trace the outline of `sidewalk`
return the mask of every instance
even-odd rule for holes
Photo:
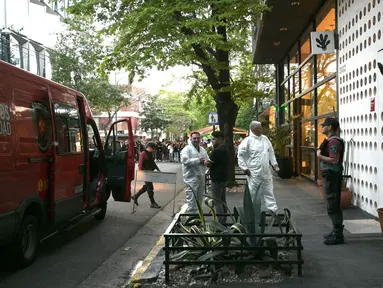
[[[224,284],[210,285],[209,287],[291,287],[334,287],[338,288],[343,287],[374,288],[383,287],[383,235],[380,231],[379,223],[370,215],[355,206],[344,210],[345,228],[346,245],[327,246],[323,244],[323,234],[327,233],[333,228],[326,212],[326,203],[320,199],[318,187],[301,178],[286,180],[275,178],[274,183],[275,194],[279,208],[289,208],[298,228],[303,235],[302,239],[304,248],[302,253],[304,262],[303,269],[303,277],[298,277],[295,269],[292,277],[276,284],[261,284],[257,283],[247,284]],[[227,193],[228,205],[231,209],[242,204],[243,193]],[[360,233],[371,230],[377,233]],[[196,284],[191,287],[200,287]]]

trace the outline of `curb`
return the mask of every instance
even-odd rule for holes
[[[165,239],[162,234],[159,239],[155,245],[143,261],[142,264],[132,275],[129,282],[125,286],[125,288],[136,288],[140,287],[144,283],[155,282],[158,277],[163,264],[164,255],[163,254],[163,248],[165,243]],[[184,204],[181,208],[179,212],[175,215],[173,219],[180,214],[185,212],[188,204]]]

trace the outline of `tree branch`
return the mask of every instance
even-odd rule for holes
[[[195,43],[191,45],[197,57],[203,61],[199,62],[201,63],[201,67],[204,72],[206,75],[211,86],[214,90],[218,90],[220,88],[219,81],[216,75],[214,70],[210,65],[206,64],[208,61],[208,57],[200,44],[195,44]],[[181,26],[181,31],[184,35],[189,36],[194,36],[195,34],[193,30],[184,26]],[[182,16],[180,12],[178,10],[174,13],[176,20],[180,22]]]

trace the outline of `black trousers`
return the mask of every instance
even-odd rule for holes
[[[146,192],[148,193],[148,196],[152,204],[154,201],[154,187],[152,182],[145,182],[145,183],[141,189],[138,192],[136,196],[137,198],[142,194]]]
[[[337,172],[330,170],[322,171],[323,177],[323,185],[325,192],[327,207],[327,212],[332,221],[334,226],[342,225],[343,221],[343,215],[341,207],[341,194],[342,176],[342,172]]]

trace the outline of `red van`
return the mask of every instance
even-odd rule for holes
[[[11,257],[17,266],[27,266],[34,260],[41,240],[55,232],[73,225],[84,219],[92,216],[97,219],[104,219],[108,201],[111,191],[116,201],[131,202],[131,182],[134,177],[134,146],[131,119],[119,120],[113,124],[103,147],[91,110],[85,97],[78,92],[23,70],[0,60],[0,246],[11,253]],[[128,130],[128,145],[122,146],[119,140],[118,126],[122,122],[127,122]]]

